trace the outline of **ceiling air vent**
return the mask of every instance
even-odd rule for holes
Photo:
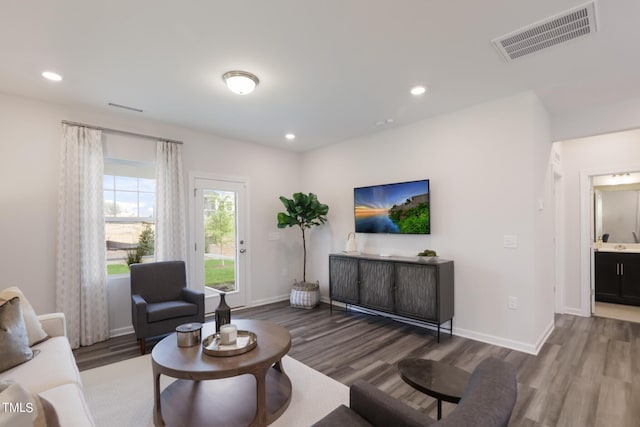
[[[519,58],[561,43],[596,32],[596,23],[594,1],[567,11],[492,40],[493,44],[508,63]]]

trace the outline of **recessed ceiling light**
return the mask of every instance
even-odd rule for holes
[[[294,140],[296,138],[295,134],[291,133],[287,133],[286,135],[285,133],[285,138],[288,140]]]
[[[54,72],[48,71],[46,71],[42,73],[42,75],[43,77],[51,81],[60,81],[62,80],[62,76]]]
[[[410,91],[412,95],[417,96],[424,94],[426,91],[426,87],[424,86],[416,86],[412,88],[411,89]]]
[[[233,70],[225,73],[222,77],[229,89],[233,92],[240,95],[245,95],[251,93],[255,88],[259,82],[258,77],[251,73],[244,71]]]

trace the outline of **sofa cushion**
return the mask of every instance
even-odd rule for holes
[[[167,301],[165,302],[151,303],[147,305],[147,316],[148,322],[162,321],[167,319],[188,316],[192,316],[197,314],[198,308],[196,304],[190,303],[183,301]]]
[[[16,296],[0,305],[0,373],[31,359],[33,357],[33,353],[30,347],[27,333],[22,313],[20,299]]]
[[[38,393],[63,384],[74,383],[81,385],[81,381],[75,360],[68,341],[66,337],[53,337],[33,347],[34,350],[38,350],[41,352],[28,362],[14,367],[4,372],[0,373],[0,380],[12,380],[20,384],[28,391],[32,393]]]
[[[0,427],[59,427],[60,425],[55,409],[51,403],[41,396],[29,393],[18,384],[10,382],[0,382],[0,402],[2,402],[2,408],[0,408]]]
[[[55,409],[61,426],[69,426],[96,427],[85,400],[80,384],[66,384],[55,387],[39,394],[49,401]]]
[[[21,302],[22,312],[29,340],[29,345],[31,346],[47,338],[47,335],[42,327],[38,318],[34,310],[29,302],[19,288],[15,287],[9,287],[0,292],[0,304],[13,298],[14,297],[19,297]]]

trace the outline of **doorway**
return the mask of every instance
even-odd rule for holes
[[[247,255],[247,202],[247,180],[240,178],[224,178],[203,174],[194,174],[191,178],[191,193],[193,197],[193,213],[192,234],[194,244],[191,276],[194,288],[201,288],[205,293],[205,312],[210,313],[215,311],[221,293],[225,293],[227,304],[234,308],[246,305],[248,290],[248,282],[246,273]]]
[[[597,198],[595,194],[601,194],[600,190],[611,184],[610,179],[633,175],[633,171],[640,171],[640,166],[635,167],[625,166],[627,167],[580,171],[581,223],[581,290],[584,316],[596,316],[636,322],[640,322],[640,307],[629,305],[607,303],[595,300],[596,291],[595,274],[595,260],[596,246],[600,246],[600,251],[605,246],[621,245],[626,249],[635,244],[635,233],[629,232],[629,242],[608,242],[604,236],[609,237],[608,229],[613,229],[612,225],[603,226],[603,214],[602,197]]]

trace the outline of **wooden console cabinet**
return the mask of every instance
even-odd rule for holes
[[[595,252],[595,300],[605,302],[631,305],[640,306],[640,253],[599,252]]]
[[[453,260],[422,261],[412,257],[383,257],[372,255],[355,255],[331,254],[329,260],[330,307],[334,301],[370,309],[430,324],[437,326],[437,335],[439,343],[441,325],[450,321],[449,329],[443,328],[451,333],[454,314],[454,281]]]

